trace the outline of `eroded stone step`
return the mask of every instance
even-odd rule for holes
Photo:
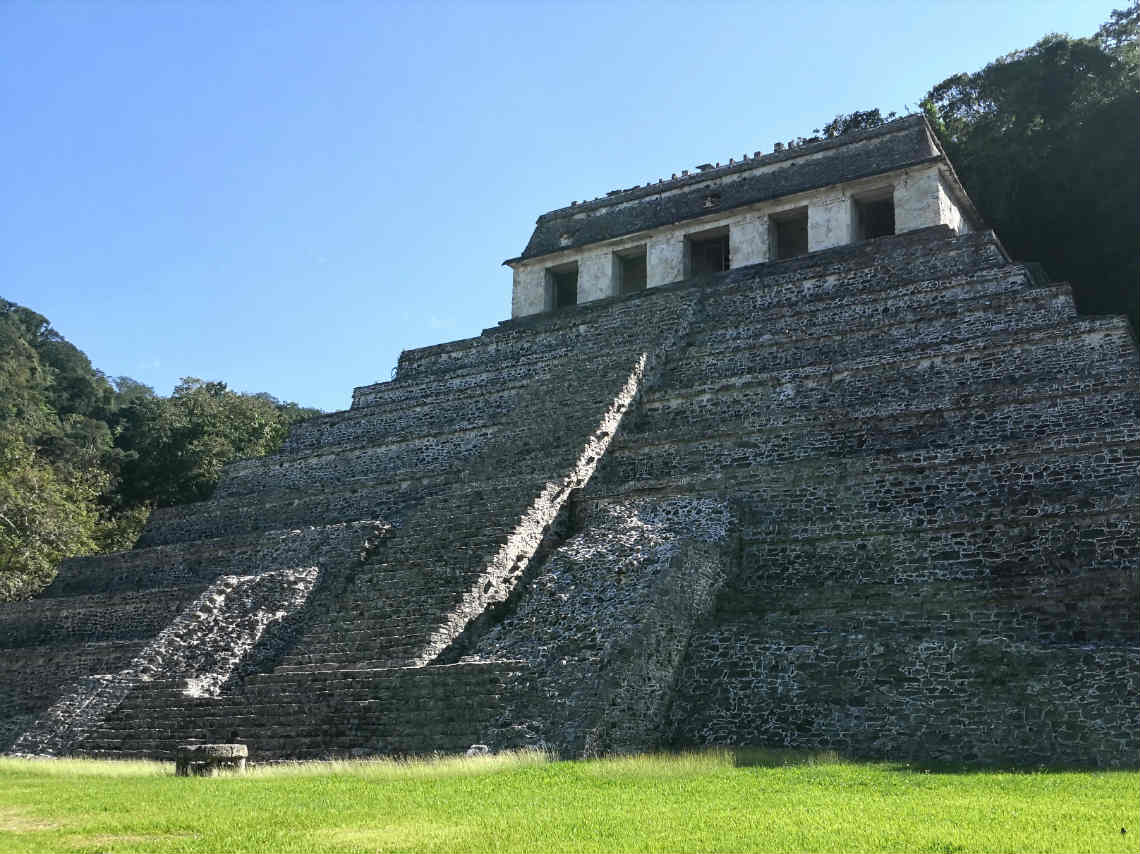
[[[204,591],[207,585],[199,584],[143,590],[79,595],[62,598],[46,598],[0,605],[0,640],[6,648],[37,647],[64,642],[78,642],[147,639],[162,629],[190,602]]]
[[[1013,296],[1040,288],[1022,265],[1009,265],[994,269],[982,269],[965,274],[901,283],[888,278],[853,291],[828,289],[821,292],[811,288],[812,283],[803,283],[807,288],[802,302],[790,303],[778,294],[761,288],[727,295],[713,294],[707,299],[700,322],[694,326],[693,334],[699,353],[731,348],[777,332],[785,336],[812,334],[829,335],[846,328],[874,328],[884,323],[935,316],[961,302],[994,299],[1006,302]]]
[[[770,426],[773,419],[709,414],[689,420],[669,419],[667,429],[633,434],[609,454],[592,487],[599,491],[637,479],[663,479],[671,471],[693,472],[707,461],[715,468],[736,466],[746,459],[746,465],[778,465],[824,458],[866,459],[884,455],[923,452],[936,455],[940,449],[1014,443],[1031,434],[1039,438],[1043,450],[1059,446],[1053,440],[1061,436],[1061,447],[1075,434],[1111,429],[1110,425],[1134,423],[1134,431],[1115,434],[1120,438],[1140,435],[1140,391],[1123,384],[1115,390],[1062,397],[1040,397],[987,408],[929,406],[917,411],[869,416],[862,413],[846,413],[839,407],[819,413],[818,423]]]
[[[1086,510],[1113,510],[1126,506],[1140,490],[1140,444],[1135,439],[1114,444],[1091,437],[1072,437],[1072,448],[1044,452],[1029,441],[1020,447],[999,445],[973,450],[977,457],[967,457],[968,450],[945,449],[941,460],[934,455],[920,463],[901,455],[856,459],[825,460],[806,464],[728,467],[718,469],[706,463],[696,475],[675,472],[660,480],[629,483],[624,490],[589,497],[588,503],[621,501],[658,494],[658,485],[668,488],[681,484],[689,493],[752,494],[764,497],[751,526],[760,533],[778,535],[794,529],[804,537],[863,534],[885,527],[922,528],[971,522],[1010,521],[1045,515]]]
[[[693,350],[671,363],[665,386],[690,386],[717,381],[733,381],[744,375],[782,370],[789,371],[813,365],[829,365],[839,368],[854,360],[889,359],[971,342],[973,347],[984,346],[993,336],[1019,332],[1026,334],[1071,323],[1076,315],[1068,288],[1023,291],[1017,304],[999,305],[995,299],[958,303],[942,312],[939,316],[885,323],[876,327],[837,329],[832,337],[825,333],[787,336],[774,332],[755,342],[742,339],[734,349],[700,353]]]
[[[140,547],[129,551],[71,559],[63,563],[55,581],[45,592],[45,596],[64,596],[184,584],[208,584],[221,575],[246,575],[281,569],[290,569],[317,564],[326,569],[358,561],[364,541],[375,534],[377,521],[365,520],[286,530],[264,531],[192,542]]]
[[[575,360],[584,353],[601,352],[636,354],[637,348],[651,345],[658,337],[679,324],[691,308],[690,303],[695,293],[674,289],[658,290],[650,300],[608,301],[603,304],[582,304],[569,311],[532,316],[522,320],[512,321],[475,338],[407,351],[401,354],[396,382],[430,377],[449,378],[466,373],[479,373],[491,366],[562,361],[555,353],[565,353]],[[363,387],[354,391],[354,406],[363,404],[375,387]]]
[[[664,382],[646,396],[649,401],[709,393],[752,384],[783,382],[783,377],[837,376],[846,377],[892,370],[918,375],[930,369],[946,371],[960,365],[965,385],[971,385],[975,371],[984,376],[998,365],[1008,366],[1008,373],[1037,372],[1048,365],[1060,372],[1086,373],[1099,367],[1111,374],[1137,370],[1136,351],[1126,319],[1114,317],[1076,320],[986,336],[982,339],[943,342],[928,348],[906,347],[838,360],[832,359],[823,342],[806,342],[802,353],[792,353],[790,362],[777,349],[766,344],[718,355],[717,359],[689,358],[690,350],[672,364]]]
[[[498,423],[517,406],[522,390],[529,386],[528,381],[503,384],[493,383],[490,388],[478,388],[425,399],[416,399],[388,405],[375,405],[318,416],[295,424],[281,447],[281,455],[305,454],[322,447],[360,444],[379,441],[392,436],[406,437],[447,433],[457,429],[485,426]]]
[[[1102,508],[1035,516],[1007,522],[964,523],[915,529],[886,526],[861,534],[809,537],[794,529],[765,535],[746,530],[741,548],[742,570],[729,587],[747,593],[805,590],[815,584],[860,582],[919,585],[928,582],[985,578],[1013,580],[1024,575],[1064,576],[1097,568],[1127,568],[1140,559],[1140,508],[1112,507],[1102,499]]]

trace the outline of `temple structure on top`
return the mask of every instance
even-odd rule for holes
[[[610,192],[603,197],[542,214],[522,255],[503,262],[513,269],[512,317],[521,317],[769,261],[794,257],[852,243],[944,224],[959,235],[980,227],[980,219],[924,116],[912,115],[866,130],[831,139],[715,164],[705,164],[658,182]]]

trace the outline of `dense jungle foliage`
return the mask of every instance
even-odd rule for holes
[[[0,602],[34,595],[54,577],[56,565],[64,557],[131,548],[152,508],[200,500],[209,496],[224,465],[237,458],[262,455],[277,448],[292,422],[317,413],[263,394],[238,394],[221,383],[185,377],[170,397],[158,397],[152,389],[127,377],[109,379],[93,367],[84,353],[58,333],[42,315],[6,300],[0,300]]]
[[[1127,314],[1134,332],[1140,328],[1140,89],[1137,39],[1140,22],[1140,2],[1114,12],[1093,37],[1075,39],[1053,33],[1032,46],[997,59],[976,72],[955,74],[933,87],[920,102],[966,189],[988,226],[994,229],[1014,259],[1040,262],[1053,280],[1070,282],[1081,314]],[[880,124],[895,116],[871,109],[838,116],[816,132],[826,138]]]
[[[0,601],[30,597],[49,583],[63,557],[130,548],[153,508],[208,498],[224,465],[237,458],[261,455],[275,450],[293,422],[317,412],[261,394],[238,394],[219,383],[188,377],[166,398],[128,377],[109,379],[35,311],[0,299]],[[1137,43],[1140,2],[1118,11],[1090,39],[1048,35],[1033,46],[999,58],[978,72],[957,74],[931,88],[921,103],[976,206],[1016,259],[1041,262],[1053,278],[1071,282],[1080,312],[1128,314],[1134,330],[1140,327],[1140,244],[1140,96]],[[874,109],[838,116],[801,143],[879,125],[895,116]]]

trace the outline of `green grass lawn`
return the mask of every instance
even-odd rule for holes
[[[888,763],[853,763],[825,755],[711,751],[698,754],[609,759],[589,762],[553,762],[538,754],[412,762],[373,761],[260,767],[239,778],[176,778],[170,764],[132,762],[36,761],[0,758],[0,852],[461,851],[884,851],[1137,852],[1140,848],[1140,775],[1136,772],[1032,772],[929,770]]]

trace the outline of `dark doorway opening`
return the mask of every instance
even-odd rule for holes
[[[622,295],[645,289],[647,285],[647,265],[646,248],[642,246],[634,249],[615,254],[615,262],[618,281],[617,294]]]
[[[855,213],[855,235],[857,240],[866,240],[895,234],[895,214],[893,196],[886,196],[872,199],[856,199],[854,203]]]
[[[771,218],[770,240],[774,244],[770,256],[776,259],[785,259],[808,254],[808,213],[806,208],[782,213]]]
[[[569,267],[549,271],[551,295],[551,309],[556,310],[576,305],[578,301],[578,272],[577,263]]]
[[[730,270],[729,235],[727,227],[712,231],[690,236],[686,240],[688,247],[688,275],[693,276]]]

